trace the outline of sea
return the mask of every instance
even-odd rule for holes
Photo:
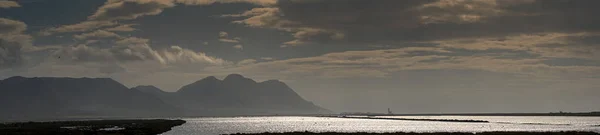
[[[289,116],[272,116],[268,117],[213,117],[191,118],[182,119],[188,121],[183,125],[175,127],[170,131],[162,135],[212,135],[242,133],[284,132],[374,132],[378,133],[391,132],[467,132],[471,133],[475,132],[498,131],[590,131],[600,133],[600,117],[541,116],[376,116],[374,117],[389,118],[426,119],[469,120],[477,120],[490,121],[488,123],[451,122],[433,121],[415,121],[403,120],[369,119],[342,118],[330,117],[311,117]]]

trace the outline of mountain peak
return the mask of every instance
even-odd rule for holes
[[[150,89],[160,89],[152,85],[140,85],[133,88],[139,89],[137,88]]]
[[[272,79],[274,80],[269,80],[262,82],[265,83],[284,83],[278,80]]]
[[[139,85],[141,86],[137,86],[131,89],[133,89],[138,90],[142,92],[154,94],[166,93],[166,91],[160,89],[152,85]]]
[[[220,80],[218,79],[214,76],[209,76],[203,79],[201,80]]]
[[[23,79],[27,77],[19,76],[15,76],[7,78],[8,79]]]
[[[12,77],[11,77],[4,79],[4,82],[5,81],[10,80],[23,80],[28,78],[21,76],[14,76]],[[0,80],[1,81],[3,81],[3,80],[2,80]]]
[[[239,74],[230,74],[226,76],[224,80],[230,79],[245,78],[245,77]]]
[[[206,83],[212,83],[220,81],[222,81],[213,76],[209,76],[207,77],[202,79],[195,82],[194,84],[203,83],[203,82]]]
[[[255,81],[249,78],[247,78],[239,74],[231,74],[227,76],[226,76],[224,80],[223,81],[230,82],[234,81],[233,82],[245,81],[249,81],[255,83],[256,83]]]

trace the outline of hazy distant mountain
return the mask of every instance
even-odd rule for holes
[[[144,93],[136,90],[129,89],[120,83],[108,78],[51,78],[47,77],[39,78],[12,77],[4,80],[0,80],[0,112],[0,118],[9,119],[55,118],[74,117],[133,117],[162,116],[178,115],[178,109],[164,102],[151,94]]]
[[[317,106],[312,103],[305,100],[284,83],[276,80],[271,80],[263,82],[257,82],[251,79],[242,76],[238,74],[230,74],[225,79],[220,80],[212,76],[203,79],[183,87],[175,93],[168,93],[156,92],[157,89],[146,87],[144,91],[148,91],[157,95],[167,102],[179,107],[186,111],[188,115],[242,115],[265,114],[308,114],[327,113],[330,111]]]
[[[141,86],[137,86],[131,89],[139,91],[156,96],[157,96],[161,97],[171,93],[167,92],[166,92],[154,86],[150,85],[139,85]]]

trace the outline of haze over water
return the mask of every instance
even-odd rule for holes
[[[387,120],[365,119],[336,118],[314,117],[281,117],[224,117],[202,118],[196,118],[184,119],[188,122],[181,126],[175,127],[170,131],[162,135],[184,135],[207,134],[259,133],[266,132],[293,132],[297,131],[322,132],[473,132],[496,131],[587,131],[600,132],[600,117],[575,117],[521,116],[414,116],[400,117],[403,118],[438,119],[484,120],[491,123],[440,122],[421,121]]]

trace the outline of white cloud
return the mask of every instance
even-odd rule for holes
[[[0,34],[14,34],[21,33],[27,29],[27,25],[24,23],[19,21],[7,19],[5,18],[0,18]]]
[[[92,39],[109,38],[119,38],[120,36],[115,33],[103,30],[98,30],[93,32],[80,34],[78,35],[74,35],[74,38],[80,40]]]
[[[117,25],[117,23],[109,21],[85,21],[80,23],[69,25],[64,25],[57,27],[46,29],[41,31],[40,34],[43,35],[47,36],[50,35],[57,33],[61,33],[78,32],[84,32],[93,30],[105,27]]]
[[[240,66],[253,64],[257,62],[257,60],[253,59],[247,59],[240,61],[236,64],[239,65],[240,65]]]
[[[282,18],[282,14],[278,8],[274,7],[264,7],[260,8],[254,8],[245,12],[240,14],[236,14],[222,15],[222,17],[246,17],[246,19],[235,21],[233,23],[243,24],[250,27],[269,28],[276,29],[293,33],[294,40],[282,43],[285,44],[280,47],[285,47],[301,45],[311,42],[311,37],[318,36],[327,36],[331,39],[335,40],[339,40],[345,38],[344,33],[336,31],[317,28],[305,27],[299,26],[299,23]]]
[[[137,25],[135,24],[123,24],[125,25],[120,25],[116,27],[104,29],[107,31],[120,32],[129,32],[137,30],[131,26]]]
[[[40,34],[48,36],[56,33],[77,32],[84,32],[93,30],[105,27],[117,25],[116,21],[123,20],[128,20],[135,19],[142,16],[151,15],[156,15],[162,12],[164,8],[167,8],[175,6],[170,0],[108,0],[104,5],[99,8],[94,14],[88,17],[88,20],[75,24],[59,26],[60,27],[51,28],[41,31]],[[108,28],[113,30],[130,30],[126,24],[124,27]]]
[[[241,50],[243,50],[243,46],[238,44],[238,45],[233,46],[233,48]]]
[[[147,44],[149,41],[149,39],[134,37],[126,37],[128,38],[123,38],[116,41],[115,43],[118,45],[122,45],[139,44]]]
[[[160,51],[159,53],[163,58],[167,64],[187,64],[198,63],[212,65],[222,65],[228,63],[228,62],[222,59],[214,57],[208,56],[204,53],[200,52],[195,52],[191,50],[187,49],[184,49],[178,46],[171,46],[170,48]]]
[[[324,54],[320,56],[261,62],[256,63],[234,68],[226,71],[273,76],[302,77],[338,78],[353,77],[385,77],[389,74],[404,71],[427,70],[470,70],[483,71],[514,75],[527,76],[538,78],[542,81],[552,80],[556,80],[575,79],[573,78],[564,78],[567,76],[576,76],[580,78],[585,78],[585,76],[598,76],[600,72],[600,67],[590,66],[551,66],[543,63],[546,58],[532,58],[524,57],[506,58],[498,57],[504,55],[495,53],[486,53],[485,50],[481,50],[481,54],[475,55],[466,55],[460,52],[451,51],[455,48],[439,47],[413,47],[393,49],[388,49],[364,51],[350,51]]]
[[[219,37],[222,38],[227,38],[228,37],[228,33],[223,31],[219,32]]]
[[[32,37],[28,35],[23,34],[27,27],[25,23],[19,21],[2,18],[0,18],[0,69],[1,69],[18,67],[25,63],[25,59],[22,54],[23,50],[27,50],[32,48]]]
[[[135,19],[142,16],[151,15],[156,15],[162,13],[163,9],[175,6],[175,4],[168,0],[109,0],[102,6],[92,15],[88,18],[91,20],[101,20],[105,21],[124,20],[128,20]]]
[[[277,0],[175,0],[175,2],[184,4],[189,5],[208,5],[216,3],[249,3],[253,4],[266,6],[276,4]]]
[[[270,57],[261,57],[262,60],[268,60],[266,61],[275,60],[274,58]]]
[[[219,40],[220,42],[233,43],[239,43],[241,38],[237,37],[232,39],[229,38],[229,34],[226,32],[223,31],[219,32]]]
[[[275,4],[277,0],[108,0],[105,4],[98,8],[98,9],[95,13],[88,17],[88,20],[75,24],[61,26],[47,29],[40,32],[40,34],[48,36],[56,33],[75,32],[85,32],[105,27],[117,25],[116,21],[123,20],[129,20],[136,19],[143,16],[156,15],[161,13],[164,9],[173,7],[177,5],[177,3],[188,5],[208,5],[216,3],[248,3],[260,5],[268,5]],[[136,29],[129,27],[132,25],[122,25],[117,27],[107,29],[107,31],[115,31],[128,32]]]
[[[226,61],[215,57],[208,56],[201,52],[195,52],[191,50],[182,48],[178,46],[172,46],[168,48],[156,50],[145,44],[132,44],[128,45],[113,46],[110,48],[100,48],[83,45],[72,46],[63,48],[57,51],[53,54],[53,58],[58,58],[55,60],[66,62],[91,63],[124,63],[148,61],[152,61],[163,65],[184,64],[220,65],[228,63]]]
[[[417,8],[422,14],[420,18],[422,22],[426,24],[431,23],[442,23],[446,22],[463,23],[471,23],[479,21],[486,17],[493,16],[497,16],[506,12],[499,8],[499,3],[495,0],[480,0],[476,1],[454,0],[442,0],[432,3],[426,4]]]
[[[496,38],[459,39],[440,41],[434,41],[442,47],[465,49],[480,51],[492,49],[498,49],[522,51],[526,51],[535,54],[541,55],[542,57],[553,58],[570,58],[595,59],[600,58],[600,49],[594,45],[580,45],[584,43],[572,39],[600,36],[600,34],[588,33],[539,33],[535,34],[526,34]]]
[[[91,16],[90,15],[90,20],[126,20],[135,19],[142,16],[151,15],[156,15],[161,13],[164,9],[176,6],[175,2],[187,5],[208,5],[216,3],[248,3],[260,5],[268,5],[275,4],[277,0],[109,0],[101,7]]]
[[[219,39],[219,41],[229,43],[239,43],[239,41],[238,40],[230,39],[225,39],[221,38],[223,39]]]
[[[1,2],[0,0],[0,8],[8,8],[21,7],[17,2],[13,1],[2,0]]]

